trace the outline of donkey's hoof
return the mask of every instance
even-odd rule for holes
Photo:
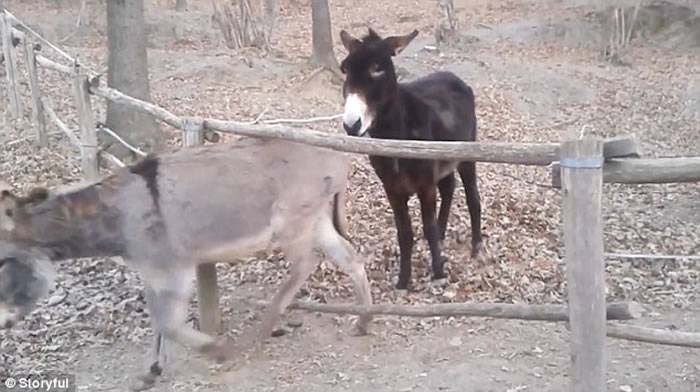
[[[405,280],[399,279],[395,286],[395,289],[399,291],[402,290],[408,291],[409,287],[409,280],[407,279]]]
[[[480,256],[483,246],[483,244],[480,240],[479,242],[473,243],[472,242],[471,257],[473,259],[475,259]]]
[[[152,363],[149,369],[148,373],[138,375],[130,387],[130,391],[144,391],[149,389],[153,387],[158,377],[162,375],[163,369],[157,361]]]
[[[356,337],[360,337],[369,335],[368,331],[368,327],[367,323],[357,321],[353,325],[349,333],[350,335],[351,336]]]
[[[409,288],[408,284],[403,284],[405,285],[399,284],[398,283],[395,287],[395,289],[396,293],[400,295],[404,295],[408,294],[409,290]]]
[[[446,280],[447,278],[447,274],[445,273],[443,268],[437,268],[439,269],[433,271],[431,278],[431,279],[433,282],[441,280]]]
[[[436,287],[445,287],[448,285],[448,281],[447,277],[443,273],[442,277],[436,278],[434,277],[431,281],[431,286]]]

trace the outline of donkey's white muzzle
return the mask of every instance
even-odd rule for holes
[[[343,118],[343,126],[347,134],[351,136],[363,136],[367,131],[371,124],[373,119],[369,112],[368,107],[364,99],[360,95],[352,93],[346,97]]]

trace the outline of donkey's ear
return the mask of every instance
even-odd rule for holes
[[[0,232],[7,231],[13,231],[15,227],[15,220],[19,209],[17,197],[10,191],[6,189],[0,190]]]
[[[395,56],[401,53],[418,34],[418,30],[414,30],[414,31],[406,35],[400,36],[395,36],[387,37],[385,40],[389,45],[392,49]]]
[[[349,33],[345,30],[341,30],[340,35],[341,41],[344,47],[350,52],[354,50],[356,48],[361,44],[361,41],[354,37]]]

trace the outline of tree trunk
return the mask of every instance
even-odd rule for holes
[[[176,11],[185,11],[187,7],[187,0],[176,0]]]
[[[144,0],[108,0],[106,4],[107,13],[108,55],[108,85],[126,94],[145,101],[151,101],[148,75],[147,38],[145,29]],[[155,152],[165,145],[162,134],[153,117],[124,105],[108,102],[107,107],[106,126],[130,143],[143,146]],[[111,152],[122,158],[130,157],[132,153],[110,137],[102,135],[104,143],[108,145]]]
[[[274,27],[274,23],[276,16],[276,6],[277,0],[263,0],[263,20],[264,36],[267,46],[270,47],[271,38]]]
[[[320,66],[325,66],[335,72],[339,67],[338,63],[333,51],[333,43],[331,29],[331,20],[329,6],[329,0],[312,0],[312,38],[313,50],[311,58],[311,63]]]

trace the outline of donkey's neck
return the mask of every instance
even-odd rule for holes
[[[386,139],[421,139],[420,135],[415,134],[412,130],[423,128],[421,124],[416,123],[417,119],[412,111],[418,105],[417,98],[413,96],[410,92],[399,86],[397,91],[393,98],[378,110],[374,123],[370,131],[371,136],[375,138]]]
[[[20,221],[15,234],[17,241],[40,247],[54,260],[88,257],[111,256],[125,256],[125,244],[121,228],[121,212],[115,207],[111,207],[105,203],[99,184],[88,186],[73,192],[56,195],[37,205],[28,208]]]

